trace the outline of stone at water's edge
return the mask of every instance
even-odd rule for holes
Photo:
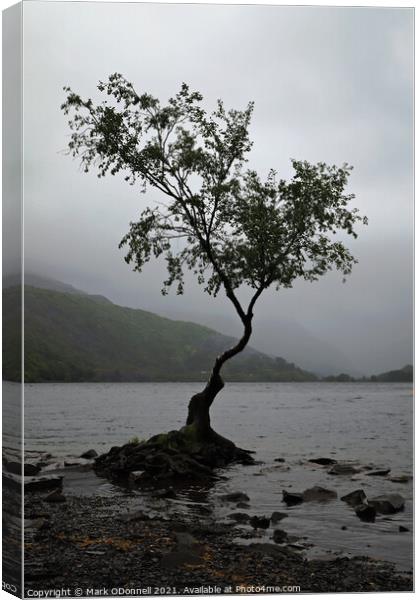
[[[274,542],[278,544],[283,542],[287,540],[288,536],[287,532],[283,530],[279,529],[274,529],[272,538]]]
[[[351,475],[359,472],[359,469],[350,464],[346,463],[338,463],[331,467],[333,468],[328,470],[328,474],[333,475],[339,475],[337,476],[343,475],[343,476],[347,475]]]
[[[35,476],[39,474],[41,470],[41,466],[37,464],[31,463],[25,463],[23,466],[23,472],[24,476]],[[7,472],[18,475],[22,475],[22,464],[18,462],[10,461],[5,464]]]
[[[285,490],[283,492],[283,500],[287,505],[291,506],[302,503],[304,499],[303,498],[303,494],[301,493],[289,492]]]
[[[341,497],[341,500],[345,502],[351,506],[357,506],[362,504],[365,503],[366,499],[367,498],[365,493],[362,489],[358,489],[345,495]]]
[[[87,459],[93,459],[97,457],[98,455],[98,454],[94,449],[90,449],[82,454],[80,457],[80,458]]]
[[[337,493],[333,490],[329,490],[325,488],[319,486],[315,486],[308,489],[303,492],[303,500],[306,502],[317,501],[319,502],[332,500],[337,498]]]
[[[407,483],[413,479],[414,478],[410,475],[405,474],[402,474],[398,475],[394,475],[389,477],[389,480],[396,483]]]
[[[266,517],[262,516],[263,517],[257,516],[253,516],[250,520],[249,522],[251,526],[255,529],[268,529],[270,525],[270,519]]]
[[[369,500],[369,504],[375,508],[377,512],[384,514],[391,514],[402,511],[404,508],[404,498],[400,494],[392,493],[378,496]]]
[[[271,519],[270,519],[273,524],[275,524],[285,518],[288,517],[288,514],[286,513],[275,511],[274,511],[271,516]]]
[[[337,463],[337,460],[331,458],[323,457],[319,457],[321,458],[309,459],[308,458],[308,462],[321,465],[324,466],[328,466],[333,465]]]
[[[391,470],[390,468],[386,468],[388,469],[383,469],[371,471],[365,473],[366,476],[385,476],[389,474]]]
[[[375,507],[368,504],[361,504],[363,505],[356,506],[355,509],[356,515],[363,521],[370,522],[374,522],[376,517],[376,509]]]

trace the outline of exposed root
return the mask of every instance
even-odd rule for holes
[[[147,441],[136,443],[128,443],[121,447],[114,447],[107,453],[97,458],[94,467],[97,474],[113,480],[127,480],[131,477],[137,483],[175,479],[179,480],[208,479],[215,476],[214,469],[226,466],[233,463],[250,464],[254,462],[250,452],[239,448],[231,441],[210,430],[204,440],[199,438],[196,428],[192,425],[187,425],[180,430],[154,436]]]

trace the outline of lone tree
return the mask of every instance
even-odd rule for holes
[[[122,173],[129,184],[138,184],[143,192],[150,186],[161,192],[163,201],[142,211],[120,243],[127,251],[125,259],[139,273],[151,258],[164,257],[168,275],[162,291],[165,295],[174,283],[178,295],[184,292],[184,271],[191,270],[209,295],[217,296],[221,291],[227,296],[243,326],[242,336],[235,345],[217,356],[206,386],[189,401],[187,423],[182,431],[201,441],[222,446],[229,443],[211,429],[209,411],[216,396],[224,386],[221,374],[223,365],[246,347],[251,336],[255,305],[261,294],[272,286],[277,290],[291,287],[298,277],[314,281],[334,267],[346,276],[357,261],[335,234],[341,231],[355,238],[357,221],[367,221],[348,206],[354,195],[344,193],[351,168],[346,163],[341,167],[292,160],[294,175],[289,182],[278,178],[273,169],[264,180],[253,170],[245,169],[246,157],[252,146],[248,133],[253,107],[250,102],[245,110],[226,110],[220,99],[214,112],[208,114],[202,107],[202,95],[183,84],[179,92],[164,105],[156,98],[146,93],[139,95],[122,74],[114,73],[104,82],[99,82],[98,90],[108,97],[99,104],[83,99],[66,86],[67,98],[61,109],[70,116],[69,124],[72,131],[69,146],[70,154],[80,159],[85,172],[95,169],[100,177]],[[238,291],[243,285],[250,291],[247,303],[239,298]]]

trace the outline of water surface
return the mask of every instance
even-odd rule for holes
[[[222,519],[235,509],[218,502],[218,496],[227,491],[245,491],[250,497],[249,514],[269,515],[276,509],[290,515],[278,526],[314,545],[313,553],[337,552],[349,555],[367,555],[392,561],[402,568],[412,568],[412,485],[394,483],[385,478],[356,475],[353,479],[328,475],[327,469],[305,462],[309,458],[327,456],[365,466],[390,467],[395,474],[412,473],[412,386],[407,384],[345,383],[228,383],[212,407],[213,426],[221,434],[235,441],[238,445],[256,452],[255,458],[263,463],[252,467],[234,466],[224,472],[228,479],[217,483],[213,488],[195,500],[208,502]],[[145,438],[157,433],[179,428],[185,422],[188,399],[203,386],[197,383],[87,383],[83,384],[29,384],[25,386],[25,450],[49,452],[59,459],[78,456],[91,447],[101,453],[134,437]],[[339,496],[362,487],[369,497],[388,492],[399,492],[407,499],[405,511],[396,515],[378,518],[375,523],[362,523],[355,515],[352,509],[339,500],[323,504],[310,502],[288,509],[282,501],[282,489],[301,491],[313,485],[319,485],[336,490]],[[78,493],[118,494],[124,492],[102,480],[86,485],[72,481]],[[171,502],[175,508],[180,502],[194,510],[194,496],[186,493],[180,500]],[[411,533],[399,533],[399,525],[407,526]],[[285,458],[285,463],[274,462],[278,457]],[[260,534],[266,538],[271,535],[271,530]]]

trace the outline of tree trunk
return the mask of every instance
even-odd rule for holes
[[[191,398],[188,409],[187,425],[194,425],[197,431],[198,437],[205,439],[210,437],[212,432],[210,424],[210,417],[209,410],[218,392],[224,387],[224,383],[220,375],[213,372],[206,386],[202,392],[196,394]]]
[[[193,425],[199,438],[204,440],[217,439],[227,441],[212,430],[210,423],[210,408],[216,396],[224,387],[224,383],[220,374],[221,369],[225,362],[243,350],[247,344],[251,336],[252,330],[252,313],[244,321],[244,331],[243,335],[236,345],[218,356],[216,360],[210,377],[203,391],[194,395],[189,402],[186,426]]]

